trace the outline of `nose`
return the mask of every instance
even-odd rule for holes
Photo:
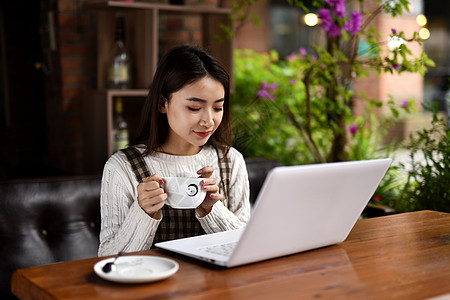
[[[214,125],[213,114],[210,110],[205,110],[201,116],[200,125],[201,126],[206,127],[210,127]]]

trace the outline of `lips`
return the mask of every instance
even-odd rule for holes
[[[211,133],[211,131],[203,132],[199,132],[195,131],[194,133],[200,137],[205,138],[203,137],[208,137]]]

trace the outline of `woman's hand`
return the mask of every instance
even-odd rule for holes
[[[164,205],[164,200],[166,200],[168,196],[161,187],[162,184],[164,184],[164,180],[157,174],[152,175],[152,176],[145,178],[143,182],[139,183],[137,188],[138,194],[138,203],[143,210],[154,219],[161,219],[161,209]]]
[[[219,193],[219,188],[216,179],[211,177],[215,168],[211,166],[206,166],[197,172],[200,176],[200,178],[205,178],[201,182],[202,189],[207,192],[207,194],[204,200],[198,208],[200,209],[200,215],[203,216],[207,214],[211,211],[214,204],[218,201],[223,199],[225,197]]]

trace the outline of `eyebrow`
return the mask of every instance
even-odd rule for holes
[[[192,98],[188,98],[185,100],[195,102],[205,103],[208,101],[200,98],[194,97],[190,97]],[[214,103],[224,102],[224,98],[220,98],[222,99],[215,100]]]

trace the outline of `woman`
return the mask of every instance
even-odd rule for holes
[[[112,155],[105,165],[103,173],[101,193],[101,224],[99,256],[110,255],[123,251],[128,252],[149,249],[156,242],[178,238],[235,229],[244,227],[250,216],[249,185],[245,162],[241,154],[231,146],[229,76],[222,66],[212,57],[200,49],[187,46],[181,46],[171,50],[162,58],[154,77],[142,114],[141,121],[136,138],[128,148]],[[168,196],[163,187],[165,177],[203,177],[201,188],[207,192],[202,203],[195,209],[174,209],[164,204]]]

